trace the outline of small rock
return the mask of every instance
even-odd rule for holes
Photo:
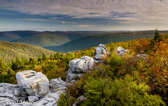
[[[81,104],[85,101],[86,101],[86,99],[82,94],[81,96],[76,99],[80,101],[76,101],[72,106],[77,106]]]
[[[35,102],[36,101],[40,99],[36,96],[28,96],[28,101],[31,102]]]
[[[53,92],[57,92],[59,90],[64,91],[64,94],[66,89],[67,89],[66,84],[66,82],[62,80],[60,79],[62,78],[57,78],[55,79],[51,79],[50,82],[49,86],[51,91]]]
[[[124,56],[125,52],[126,53],[130,51],[121,47],[118,47],[116,50],[116,55],[123,56]]]

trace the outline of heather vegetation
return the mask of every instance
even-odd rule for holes
[[[160,34],[156,29],[155,34],[153,39],[145,39],[133,40],[125,42],[111,43],[106,45],[106,46],[110,53],[104,60],[102,63],[95,64],[95,67],[90,71],[83,75],[81,79],[77,79],[77,81],[69,85],[66,95],[61,95],[58,102],[58,106],[69,106],[73,104],[81,94],[86,97],[86,101],[78,102],[78,105],[87,106],[92,106],[99,105],[103,106],[116,105],[132,105],[130,106],[139,105],[150,105],[148,106],[158,105],[159,106],[168,104],[168,82],[168,59],[168,34]],[[25,70],[34,70],[43,73],[50,79],[61,77],[64,81],[69,67],[69,61],[76,58],[79,58],[86,55],[93,57],[94,55],[94,47],[86,50],[74,52],[62,53],[58,52],[48,57],[45,53],[41,54],[41,57],[37,59],[32,59],[34,58],[20,60],[19,58],[14,59],[11,64],[5,64],[0,58],[0,82],[16,83],[15,74],[20,71]],[[131,51],[123,56],[117,56],[115,53],[115,49],[120,46]],[[137,57],[137,54],[147,54],[146,58],[141,57]]]

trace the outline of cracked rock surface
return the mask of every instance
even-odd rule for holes
[[[109,53],[106,47],[104,46],[106,45],[100,44],[99,45],[99,46],[95,48],[94,56],[95,54],[94,58],[97,64],[99,61],[100,60],[106,57]]]
[[[57,102],[59,99],[59,95],[66,92],[64,91],[67,89],[66,84],[67,83],[60,79],[62,78],[51,79],[50,84],[49,83],[49,82],[45,75],[41,73],[30,70],[26,71],[18,72],[16,76],[17,78],[18,85],[11,84],[5,83],[0,83],[0,106],[57,106]],[[47,93],[44,92],[48,91],[47,92]],[[50,90],[49,88],[50,85]]]
[[[88,70],[90,70],[94,65],[94,59],[92,57],[86,56],[84,56],[79,59],[74,59],[69,62],[69,69],[66,79],[67,82],[69,82],[77,78],[80,78],[83,74],[84,73]]]
[[[36,96],[40,97],[48,93],[49,91],[49,82],[46,76],[40,72],[38,72],[31,70],[27,70],[25,71],[19,72],[16,74],[16,78],[19,86],[20,88],[26,90],[27,93],[31,96]]]

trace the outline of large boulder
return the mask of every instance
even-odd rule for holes
[[[107,48],[104,46],[106,45],[100,44],[99,45],[97,48],[95,48],[94,56],[95,54],[94,58],[97,62],[98,61],[104,58],[109,54]]]
[[[75,59],[70,61],[69,63],[69,67],[72,73],[83,73],[87,70],[90,70],[94,65],[94,59],[92,57],[86,56],[84,56],[79,59]]]
[[[35,96],[40,97],[46,95],[49,91],[49,82],[46,76],[40,72],[36,72],[32,70],[25,70],[27,71],[18,72],[16,75],[16,77],[19,87],[24,90],[30,95],[28,96]]]
[[[0,106],[57,106],[57,102],[59,99],[60,94],[65,93],[66,88],[67,90],[66,84],[67,83],[60,79],[62,78],[51,79],[50,84],[49,84],[48,80],[44,74],[30,70],[26,70],[28,71],[23,71],[16,74],[18,82],[21,85],[16,85],[5,83],[0,83]],[[50,93],[46,94],[45,93],[46,91]],[[28,91],[29,93],[29,94],[27,93]],[[44,94],[43,95],[43,96],[40,95]],[[33,92],[34,94],[31,93]]]
[[[124,56],[125,52],[126,53],[130,51],[121,47],[118,47],[116,50],[116,55],[123,56]]]
[[[69,70],[66,77],[66,81],[69,82],[76,79],[76,78],[80,78],[84,72],[85,73],[88,69],[89,71],[94,65],[94,59],[92,57],[86,56],[84,56],[79,59],[75,59],[70,61],[69,64]]]

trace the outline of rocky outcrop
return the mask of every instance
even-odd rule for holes
[[[52,79],[49,84],[49,82],[45,75],[39,72],[36,72],[32,70],[25,70],[27,71],[18,72],[16,75],[18,85],[16,85],[5,83],[0,83],[0,106],[57,106],[57,102],[59,99],[59,95],[63,93],[65,93],[66,88],[67,90],[66,83],[60,78]]]
[[[106,45],[100,44],[99,45],[96,49],[95,47],[94,58],[96,62],[100,62],[98,61],[106,57],[109,53],[106,47],[104,46]]]
[[[5,83],[0,83],[0,104],[4,103],[4,104],[8,102],[9,101],[14,102],[21,101],[25,101],[27,96],[27,94],[24,90],[20,89],[18,85],[16,85]]]
[[[84,72],[85,74],[86,70],[90,70],[94,65],[94,59],[92,57],[86,56],[84,56],[79,59],[75,59],[70,61],[69,64],[69,69],[66,79],[67,82],[69,82],[75,79],[76,78],[80,78],[83,74]]]
[[[125,52],[126,53],[130,51],[121,47],[118,47],[116,50],[116,55],[123,56],[124,56]]]
[[[19,87],[24,90],[30,95],[28,96],[35,96],[40,97],[46,95],[49,91],[49,82],[46,76],[40,72],[36,72],[31,70],[25,70],[27,71],[18,72],[16,75],[16,77]]]

